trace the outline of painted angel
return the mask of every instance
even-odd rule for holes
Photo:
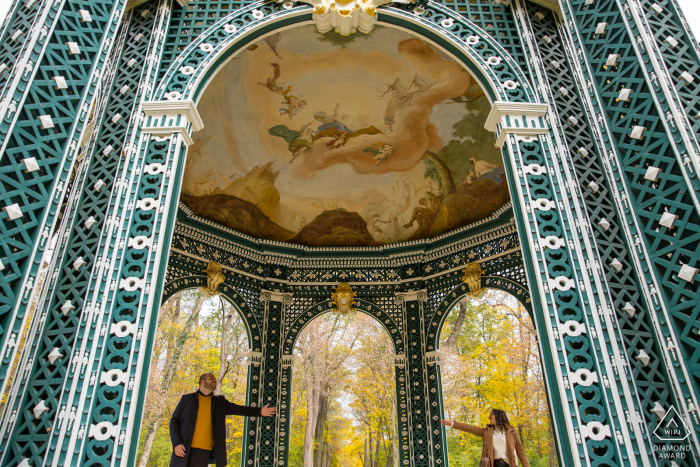
[[[393,146],[379,142],[372,145],[375,147],[369,147],[362,150],[364,152],[372,154],[375,161],[375,166],[378,166],[381,162],[389,160],[389,156],[393,155]]]

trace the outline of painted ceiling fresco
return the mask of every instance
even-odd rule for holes
[[[334,33],[320,35],[313,26],[303,26],[267,37],[238,54],[213,79],[198,105],[205,127],[194,135],[194,143],[189,149],[181,200],[197,215],[254,237],[310,246],[373,246],[434,237],[489,216],[510,199],[500,152],[493,147],[494,136],[482,128],[491,106],[481,89],[463,67],[423,41],[403,31],[379,26],[369,35],[340,36]]]

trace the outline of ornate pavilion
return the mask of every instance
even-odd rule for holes
[[[0,466],[134,466],[159,308],[174,292],[204,286],[228,299],[243,317],[249,337],[247,405],[277,405],[276,418],[246,420],[241,464],[253,467],[288,466],[291,353],[300,330],[315,317],[328,312],[361,312],[375,317],[392,337],[402,466],[447,466],[438,338],[447,314],[464,295],[490,287],[510,292],[529,311],[537,332],[559,463],[564,466],[700,466],[700,299],[700,206],[699,200],[700,51],[675,0],[306,0],[302,1],[192,0],[16,0],[3,24],[0,55],[0,300],[2,408]],[[682,434],[664,431],[672,422]]]

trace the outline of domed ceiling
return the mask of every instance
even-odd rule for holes
[[[259,41],[234,57],[215,77],[197,105],[205,127],[195,134],[188,153],[181,200],[197,215],[256,238],[312,246],[373,246],[434,237],[487,217],[510,200],[500,151],[493,147],[494,136],[483,128],[491,105],[477,83],[463,67],[422,40],[398,29],[377,26],[370,35],[356,34],[346,37],[333,33],[320,35],[312,25],[284,31]]]

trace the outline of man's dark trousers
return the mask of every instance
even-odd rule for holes
[[[210,464],[211,460],[211,451],[195,448],[191,448],[191,452],[189,458],[188,467],[206,467]]]

